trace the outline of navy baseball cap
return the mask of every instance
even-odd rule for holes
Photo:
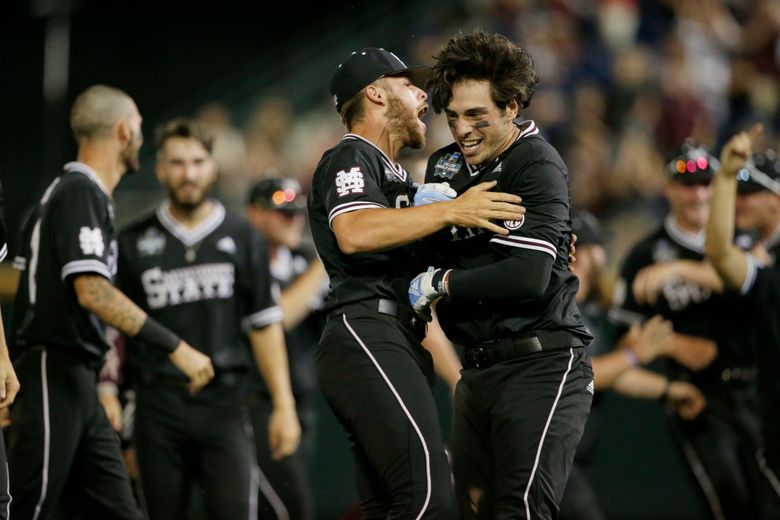
[[[423,66],[409,67],[397,56],[393,53],[381,48],[367,47],[348,55],[330,78],[330,92],[333,96],[336,109],[339,113],[344,103],[368,85],[382,77],[404,74],[408,74],[413,84],[424,90],[432,68]]]
[[[306,206],[306,196],[303,192],[300,182],[295,179],[278,177],[274,178],[263,179],[257,182],[250,191],[249,204],[257,205],[261,207],[267,208],[289,213],[299,212],[305,210]]]
[[[759,192],[765,190],[780,195],[780,163],[774,150],[766,150],[765,152],[753,155],[753,157],[747,161],[744,167],[737,172],[737,189],[739,193],[747,194]]]
[[[707,183],[711,182],[719,166],[719,161],[702,146],[695,143],[689,138],[674,155],[665,168],[665,172],[668,178],[673,181],[689,184],[702,183]]]

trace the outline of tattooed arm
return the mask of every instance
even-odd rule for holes
[[[109,325],[113,326],[132,338],[140,334],[143,329],[151,329],[153,323],[158,331],[161,327],[148,317],[146,313],[123,293],[115,287],[105,277],[95,274],[80,274],[74,280],[74,288],[80,305],[94,314]],[[171,350],[170,358],[174,365],[190,378],[192,391],[196,391],[207,384],[214,375],[213,367],[209,358],[196,350],[184,341],[179,339],[175,347]]]

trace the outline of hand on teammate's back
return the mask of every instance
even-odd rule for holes
[[[474,227],[483,228],[501,235],[506,235],[510,232],[504,227],[498,225],[493,222],[498,220],[515,221],[521,220],[526,210],[519,203],[523,200],[519,196],[507,193],[490,191],[498,183],[495,181],[489,181],[474,186],[452,201],[447,209],[451,212],[448,221],[455,225],[463,227]]]
[[[214,370],[210,358],[204,354],[198,351],[182,340],[178,346],[170,356],[172,363],[180,370],[190,378],[190,392],[195,393],[208,384],[214,376]]]

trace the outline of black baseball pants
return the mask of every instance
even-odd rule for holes
[[[691,421],[682,420],[673,410],[667,412],[674,437],[700,493],[701,499],[715,520],[725,520],[757,517],[761,483],[760,472],[756,458],[760,444],[759,421],[755,398],[755,388],[751,385],[724,385],[718,388],[701,388],[707,400],[707,406],[697,418]]]
[[[451,478],[431,386],[434,376],[431,356],[415,337],[411,329],[393,316],[368,312],[347,312],[329,318],[322,334],[317,354],[318,381],[322,392],[330,407],[347,432],[354,456],[358,492],[365,519],[423,519],[444,518],[449,514],[451,503]]]
[[[455,391],[453,418],[453,465],[456,499],[461,518],[545,520],[556,518],[570,469],[589,414],[592,400],[593,376],[590,360],[583,347],[561,350],[541,351],[498,363],[487,368],[465,368]]]
[[[137,404],[134,440],[142,487],[150,520],[183,520],[191,502],[190,493],[195,483],[203,495],[203,502],[208,518],[224,520],[255,520],[257,516],[256,505],[257,489],[252,480],[255,456],[253,447],[252,432],[244,402],[243,390],[240,384],[226,384],[219,377],[195,395],[190,395],[184,384],[178,384],[160,379],[140,382],[137,386]]]
[[[144,518],[134,498],[128,475],[121,454],[118,436],[111,429],[97,395],[97,369],[73,355],[52,348],[36,347],[21,354],[14,362],[22,387],[12,407],[9,441],[9,464],[12,502],[10,508],[11,518],[22,520],[40,520],[78,516],[85,519],[138,520]]]
[[[312,402],[296,402],[296,409],[302,430],[301,444],[295,453],[280,460],[273,460],[270,452],[268,430],[269,419],[273,410],[272,404],[267,396],[252,396],[249,405],[252,420],[259,471],[259,482],[258,519],[293,520],[315,520],[314,494],[310,477],[317,433],[317,416],[316,405]]]

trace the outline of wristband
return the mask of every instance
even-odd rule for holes
[[[135,336],[171,354],[177,347],[181,341],[179,337],[167,328],[160,324],[150,316],[147,317],[143,325]]]
[[[441,269],[434,273],[431,282],[432,287],[437,293],[445,295],[449,295],[449,276],[452,271],[452,269],[445,270]]]
[[[635,353],[629,348],[627,347],[622,350],[623,354],[631,367],[637,367],[641,364],[639,359]]]

